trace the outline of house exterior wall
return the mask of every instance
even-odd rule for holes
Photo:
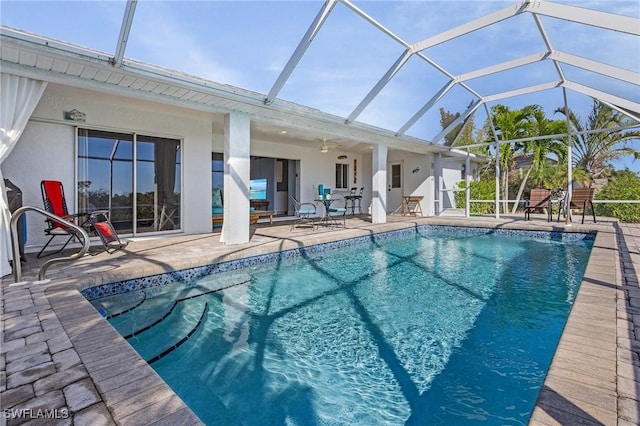
[[[76,182],[75,127],[176,138],[182,140],[182,232],[188,234],[211,233],[211,152],[224,152],[223,127],[220,120],[211,114],[136,99],[54,84],[49,84],[15,148],[2,166],[4,175],[23,191],[23,205],[43,207],[39,181],[46,179],[62,180],[70,212],[76,212]],[[317,148],[297,146],[287,143],[280,144],[251,139],[251,155],[296,160],[300,160],[300,200],[311,201],[316,197],[318,183],[335,190],[335,163],[349,163],[349,187],[366,187],[362,205],[365,214],[371,198],[371,157],[342,151],[338,148],[322,154]],[[33,213],[27,213],[27,251],[37,251],[46,241],[44,217]],[[64,121],[64,112],[75,109],[86,114],[86,123]],[[353,166],[354,158],[357,162],[356,184],[353,179]],[[347,159],[337,160],[339,155],[346,155]]]
[[[282,143],[282,144],[251,139],[251,155],[300,161],[300,169],[299,184],[300,192],[299,196],[301,202],[309,202],[317,198],[317,188],[319,183],[335,192],[335,164],[344,163],[349,165],[349,187],[362,187],[369,188],[369,195],[363,199],[363,212],[367,213],[365,207],[370,202],[371,172],[371,166],[367,167],[362,155],[342,151],[338,149],[332,149],[325,153],[320,153],[319,148],[312,148]],[[353,184],[353,162],[355,158],[357,165],[357,183]],[[221,152],[222,147],[214,144],[215,152]],[[346,159],[336,159],[342,155],[346,155]]]
[[[458,184],[461,180],[461,170],[464,160],[459,161],[450,161],[444,163],[442,172],[443,178],[443,208],[456,208],[455,197],[455,192],[451,190],[458,188]]]
[[[57,179],[62,181],[70,211],[74,212],[76,203],[75,176],[75,126],[177,138],[182,140],[182,231],[189,234],[211,232],[211,169],[212,119],[209,114],[117,96],[53,84],[49,84],[17,145],[2,166],[4,175],[17,185],[23,191],[23,205],[43,207],[39,182],[44,179]],[[47,239],[43,231],[45,226],[43,217],[31,213],[27,215],[28,248],[46,243]],[[86,113],[86,123],[64,122],[63,113],[75,109]]]
[[[420,204],[424,216],[429,216],[434,215],[434,197],[433,154],[419,154],[395,150],[389,152],[388,163],[398,162],[402,162],[402,187],[403,195],[423,196],[424,197]],[[400,205],[389,205],[387,211],[395,211]]]
[[[55,179],[63,182],[70,211],[76,211],[76,189],[75,127],[169,137],[182,140],[182,232],[188,234],[207,233],[211,231],[211,152],[224,152],[223,125],[219,115],[122,96],[53,84],[49,84],[33,114],[19,142],[3,165],[3,175],[23,190],[23,204],[41,207],[40,180]],[[362,204],[362,212],[368,214],[372,195],[372,155],[346,152],[339,148],[331,149],[326,153],[320,153],[319,147],[297,146],[289,140],[277,143],[251,139],[250,155],[299,161],[299,198],[306,203],[316,198],[318,184],[335,189],[335,163],[348,164],[348,187],[365,188]],[[390,149],[387,162],[401,161],[403,165],[403,195],[423,195],[422,208],[424,215],[434,215],[434,158],[432,154],[420,154]],[[26,249],[32,251],[46,242],[44,219],[32,213],[27,216],[28,239]],[[444,161],[443,171],[446,187],[450,187],[460,179],[460,165],[462,161]],[[81,123],[64,120],[64,111],[81,110],[86,116],[86,122]],[[354,180],[354,159],[358,165]],[[344,154],[345,159],[337,159]]]
[[[461,157],[452,158],[444,159],[442,163],[443,187],[443,208],[457,208],[455,201],[455,193],[452,189],[458,189],[458,183],[465,180],[465,178],[462,174],[467,158]],[[477,179],[479,166],[477,162],[470,162],[469,176],[472,181]]]

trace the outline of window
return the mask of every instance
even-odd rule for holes
[[[181,144],[179,140],[124,133],[109,132],[87,129],[78,129],[77,167],[78,171],[78,212],[88,212],[96,210],[107,210],[112,223],[118,232],[137,233],[176,229],[180,229],[181,181]]]
[[[348,189],[348,164],[344,164],[338,163],[336,166],[336,178],[335,189]]]
[[[401,165],[399,164],[393,164],[391,167],[391,187],[394,188],[400,188],[402,187],[401,182],[402,184],[401,177]]]
[[[466,180],[466,164],[463,163],[461,166],[461,180]]]
[[[223,189],[224,185],[224,159],[222,153],[212,153],[212,168],[211,166],[212,174],[212,188],[216,188]]]

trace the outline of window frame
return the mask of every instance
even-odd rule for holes
[[[117,215],[112,215],[114,192],[113,184],[109,184],[107,205],[94,205],[89,189],[91,182],[91,175],[97,173],[105,173],[95,170],[100,163],[89,164],[93,162],[130,163],[130,176],[126,176],[123,182],[131,192],[130,205],[122,206],[131,211],[130,218],[125,216],[123,235],[146,235],[165,232],[180,232],[182,228],[183,208],[183,156],[184,140],[178,137],[157,135],[150,132],[141,133],[124,130],[105,129],[96,127],[83,126],[75,128],[75,141],[76,189],[76,212],[87,212],[97,210],[108,210],[110,214],[110,221],[117,223]],[[145,225],[144,230],[139,229],[138,191],[142,189],[139,184],[139,164],[144,163],[150,163],[154,164],[153,176],[154,188],[157,183],[155,153],[151,160],[143,155],[138,156],[138,144],[146,143],[155,144],[162,143],[163,140],[175,143],[176,149],[174,185],[175,198],[171,197],[175,203],[171,213],[176,218],[173,229],[153,229],[162,218],[158,219],[158,215],[166,211],[159,212],[158,205],[159,200],[154,197],[154,225],[150,231]],[[104,150],[96,154],[92,145],[98,139],[105,139],[114,144],[109,155]],[[117,154],[121,141],[131,144],[130,152],[126,153],[124,158]],[[108,181],[114,181],[113,171],[109,171]],[[126,193],[120,194],[116,192],[115,196],[123,197]],[[104,183],[103,181],[100,188],[94,189],[99,193]]]
[[[349,163],[336,163],[335,168],[335,189],[349,189]]]

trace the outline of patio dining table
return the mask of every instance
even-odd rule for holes
[[[328,198],[324,197],[322,198],[317,198],[313,201],[321,203],[323,207],[323,214],[318,224],[318,225],[323,226],[339,226],[339,224],[330,214],[330,210],[331,204],[337,199],[333,198]]]

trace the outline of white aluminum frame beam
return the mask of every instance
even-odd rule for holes
[[[117,66],[121,66],[129,37],[137,3],[138,0],[128,0],[126,5],[122,23],[121,25],[120,32],[114,56],[112,60],[112,65]]]
[[[309,47],[315,37],[318,33],[336,4],[336,0],[327,0],[323,5],[305,34],[299,43],[294,52],[281,72],[268,94],[264,100],[265,105],[273,102],[286,82],[289,78]]]
[[[640,123],[636,125],[624,126],[618,126],[610,128],[579,131],[573,131],[570,133],[562,133],[549,135],[530,137],[505,140],[501,140],[497,142],[500,145],[507,143],[515,143],[551,139],[556,139],[565,138],[571,135],[581,135],[605,133],[635,129],[639,127]],[[457,149],[466,149],[478,147],[484,147],[494,145],[497,143],[495,142],[484,142],[457,147]]]
[[[361,113],[366,107],[380,92],[386,85],[397,73],[412,55],[411,49],[406,49],[403,53],[394,63],[370,91],[362,100],[351,113],[346,120],[346,124],[353,122]]]
[[[615,105],[619,108],[623,108],[632,112],[639,113],[640,111],[640,104],[611,94],[607,93],[573,82],[567,82],[562,85],[568,89],[576,91],[596,99],[602,101]]]
[[[507,61],[484,68],[475,70],[456,76],[456,82],[466,81],[492,74],[527,65],[544,60],[550,54],[547,52],[540,52],[508,61]]]
[[[373,25],[378,29],[393,39],[397,42],[401,44],[406,48],[411,47],[397,35],[385,27],[370,16],[362,10],[353,4],[348,0],[338,0],[344,5],[353,11],[368,22]]]
[[[612,104],[601,100],[599,101],[607,105],[613,109],[625,115],[634,120],[638,123],[640,124],[640,112],[633,112],[628,110]]]
[[[471,114],[470,114],[462,121],[460,129],[456,135],[450,146],[450,148],[454,148],[462,135],[470,117],[471,117]],[[463,147],[459,147],[460,149],[465,148],[468,146],[466,145]]]
[[[403,134],[421,118],[427,111],[447,93],[455,86],[455,80],[450,80],[417,112],[396,132],[396,135],[400,135]]]
[[[525,11],[525,6],[530,2],[527,0],[515,4],[456,27],[452,29],[423,40],[412,45],[412,51],[418,52],[437,45],[499,22],[519,14]]]
[[[554,51],[553,46],[552,48],[551,42],[544,28],[542,21],[538,15],[532,14],[537,27],[549,54]],[[561,81],[567,81],[563,71],[561,65],[556,61],[552,60],[557,73]]]
[[[414,53],[429,63],[455,82],[463,87],[477,98],[481,100],[482,96],[465,84],[464,81],[475,77],[461,78],[455,77],[447,71],[436,64],[422,53],[420,51],[488,26],[492,24],[509,18],[523,12],[528,1],[523,1],[455,28],[419,42],[410,46],[401,41],[404,45],[409,47],[392,66],[358,105],[349,116],[345,123],[351,123],[381,91],[392,78]],[[398,135],[404,134],[422,116],[433,106],[436,101],[442,97],[442,90],[449,91],[453,86],[449,83],[429,101],[397,131]],[[519,65],[516,59],[513,64],[506,63],[498,65],[496,69],[479,71],[489,74],[513,67],[524,65],[533,59],[527,57],[524,64]],[[536,56],[535,60],[544,59]],[[369,22],[375,23],[370,17]]]
[[[444,129],[437,135],[433,138],[432,143],[436,143],[445,136],[468,117],[468,116],[472,114],[476,111],[478,107],[484,103],[482,100],[477,100],[469,106],[469,107],[465,112],[452,122]]]
[[[636,85],[640,85],[640,77],[638,72],[628,70],[575,55],[561,51],[553,51],[550,56],[552,60],[579,68],[613,78]]]
[[[352,123],[383,89],[411,57],[414,54],[428,63],[450,79],[454,79],[453,75],[422,53],[414,51],[412,46],[371,17],[348,0],[338,0],[368,22],[403,46],[406,49],[356,107],[345,121],[346,125]],[[477,98],[482,97],[464,83],[460,82],[461,86]]]
[[[490,102],[507,98],[515,97],[523,95],[556,88],[564,84],[560,81],[555,81],[526,87],[509,91],[507,91],[487,96],[483,98],[483,102]]]
[[[528,2],[525,9],[531,13],[565,20],[601,28],[617,31],[634,35],[640,35],[640,19],[626,16],[593,10],[580,7],[539,0]]]

